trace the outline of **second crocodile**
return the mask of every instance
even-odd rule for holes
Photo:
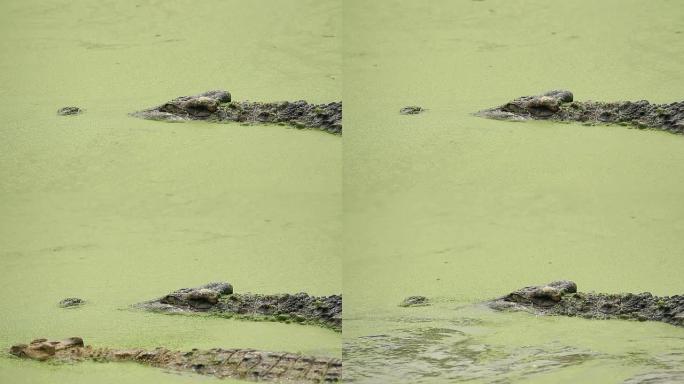
[[[31,360],[73,363],[84,361],[107,362],[133,362],[177,372],[189,372],[216,377],[220,379],[229,378],[234,379],[291,383],[331,383],[340,381],[342,366],[340,359],[335,358],[307,356],[296,354],[271,352],[248,349],[224,349],[218,348],[207,350],[176,351],[164,348],[157,348],[153,350],[138,349],[97,348],[85,345],[81,337],[73,337],[60,341],[51,341],[43,338],[34,340],[28,344],[18,344],[11,347],[9,353],[15,356]]]

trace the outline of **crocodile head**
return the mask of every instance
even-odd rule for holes
[[[563,295],[577,292],[577,285],[573,281],[565,280],[561,280],[552,282],[546,285],[525,287],[515,291],[501,298],[500,300],[513,303],[532,305],[540,307],[550,307],[555,305],[561,300]]]
[[[176,306],[188,307],[198,311],[206,311],[210,309],[216,304],[222,295],[229,295],[233,293],[233,288],[231,284],[223,282],[211,283],[195,288],[184,288],[170,293],[160,299],[160,303]]]
[[[501,106],[477,112],[476,115],[484,117],[502,120],[526,120],[531,118],[540,119],[544,119],[550,117],[560,110],[560,106],[564,103],[573,102],[573,95],[570,91],[564,90],[552,90],[540,95],[519,97]]]
[[[179,97],[156,107],[133,113],[132,116],[153,120],[175,121],[207,119],[217,111],[220,104],[231,102],[231,96],[228,91],[220,90],[214,90],[195,95]]]
[[[13,345],[10,349],[9,353],[18,357],[42,361],[52,358],[58,351],[75,348],[82,347],[84,346],[83,339],[79,337],[74,337],[58,341],[51,341],[43,338],[34,340],[29,344],[21,344]]]
[[[226,91],[210,91],[197,95],[180,97],[164,104],[159,107],[159,111],[180,115],[186,115],[198,118],[206,118],[218,109],[219,104],[231,101],[230,93]]]

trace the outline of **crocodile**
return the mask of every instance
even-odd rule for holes
[[[165,313],[206,313],[223,317],[230,317],[249,320],[263,320],[300,323],[318,325],[337,331],[341,331],[342,323],[341,317],[342,305],[342,295],[318,296],[312,296],[305,293],[287,294],[268,294],[234,293],[232,284],[224,282],[215,282],[194,288],[184,288],[174,291],[156,299],[136,304],[133,307],[149,311]]]
[[[342,135],[342,102],[338,101],[325,104],[312,104],[302,100],[294,101],[269,102],[233,101],[230,92],[223,90],[213,90],[190,96],[182,96],[166,102],[158,106],[131,113],[132,116],[151,120],[174,122],[201,120],[220,123],[225,122],[237,122],[245,124],[253,124],[258,123],[287,125],[302,129],[318,129],[333,134]]]
[[[675,102],[668,104],[656,104],[643,100],[634,102],[630,101],[605,102],[589,101],[574,101],[573,93],[567,90],[553,90],[542,94],[533,96],[522,96],[500,106],[476,112],[475,115],[493,119],[514,121],[537,120],[547,120],[569,122],[579,122],[590,125],[599,124],[618,124],[643,129],[655,129],[677,134],[684,134],[684,101]]]
[[[218,348],[206,350],[176,351],[161,347],[151,350],[139,348],[125,349],[86,346],[81,337],[72,337],[59,341],[52,341],[42,338],[34,340],[28,344],[19,344],[11,346],[9,353],[20,358],[59,363],[73,363],[85,361],[106,362],[132,362],[178,372],[190,372],[225,379],[295,383],[331,383],[340,381],[342,370],[341,360],[337,358],[306,356],[300,354],[272,352],[249,349],[226,349]]]
[[[524,311],[540,315],[557,315],[595,319],[619,319],[643,321],[659,321],[678,326],[684,326],[684,295],[664,296],[655,296],[648,292],[640,293],[627,293],[611,294],[588,292],[578,292],[576,283],[568,280],[560,280],[544,285],[523,287],[504,296],[485,303],[490,307],[496,310]]]

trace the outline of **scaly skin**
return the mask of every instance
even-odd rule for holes
[[[291,102],[287,101],[266,103],[262,102],[240,101],[232,101],[229,91],[215,90],[196,95],[179,97],[156,107],[132,113],[131,116],[152,120],[168,121],[173,122],[199,120],[204,120],[212,122],[238,122],[246,124],[262,123],[267,124],[284,124],[299,128],[319,129],[325,132],[342,135],[342,102],[335,102],[324,104],[311,104],[302,100]]]
[[[20,344],[10,347],[10,353],[18,357],[42,361],[49,361],[71,363],[89,360],[99,362],[116,362],[129,361],[173,371],[188,372],[212,376],[222,379],[227,378],[254,381],[262,381],[296,383],[331,383],[340,381],[342,366],[341,359],[306,356],[288,353],[279,353],[245,349],[226,349],[194,350],[187,352],[174,351],[164,348],[158,348],[153,350],[133,349],[96,348],[84,345],[83,340],[77,336],[60,341],[49,341],[45,339],[37,339],[28,344]]]
[[[678,326],[684,326],[684,295],[679,295],[660,297],[654,296],[647,292],[638,294],[626,293],[616,294],[590,293],[583,293],[577,292],[577,286],[573,281],[564,280],[550,283],[546,285],[525,287],[487,303],[492,308],[498,310],[504,310],[525,311],[541,315],[557,315],[595,319],[620,319],[644,321],[659,321]]]
[[[341,332],[341,322],[342,300],[341,295],[322,296],[311,296],[305,293],[268,295],[245,293],[239,294],[233,293],[233,286],[228,283],[211,283],[195,288],[182,288],[157,299],[136,304],[135,307],[145,310],[166,313],[207,313],[225,317],[233,317],[250,320],[266,320],[320,325]]]
[[[634,102],[626,101],[615,102],[573,101],[573,94],[566,90],[553,90],[540,95],[520,97],[500,106],[477,112],[477,116],[494,119],[514,121],[535,120],[545,120],[575,122],[579,122],[587,124],[615,124],[631,126],[642,129],[648,128],[662,130],[673,133],[684,134],[684,101],[667,104],[652,104],[644,100]]]

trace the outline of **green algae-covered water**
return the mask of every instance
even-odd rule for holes
[[[344,1],[306,1],[101,2],[5,1],[0,5],[0,117],[0,279],[0,348],[39,337],[81,336],[90,344],[103,346],[192,348],[245,347],[339,356],[341,335],[318,327],[151,314],[127,310],[128,305],[180,288],[218,280],[231,281],[238,292],[334,294],[342,291],[340,248],[344,248],[345,334],[345,376],[358,383],[421,382],[637,383],[682,381],[684,366],[683,330],[665,324],[538,317],[522,313],[495,313],[476,303],[524,286],[563,278],[576,280],[581,290],[682,294],[684,207],[680,198],[684,185],[684,138],[659,132],[538,122],[520,124],[479,119],[469,114],[519,96],[561,87],[571,89],[577,99],[674,101],[682,99],[684,11],[678,1],[430,1]],[[267,126],[168,124],[132,119],[125,114],[179,96],[221,87],[232,91],[234,99],[331,101],[340,99],[345,70],[344,238],[342,242],[342,145],[339,136]],[[0,383],[114,383],[214,381],[205,377],[172,374],[131,364],[46,365],[0,355]],[[417,294],[432,297],[432,307],[397,308],[403,297]],[[67,296],[85,297],[89,304],[79,309],[58,309],[57,302]],[[57,117],[56,108],[74,104],[88,109],[81,117]],[[424,115],[401,116],[397,110],[413,103],[429,109]]]
[[[345,376],[357,383],[413,382],[564,383],[681,382],[684,378],[684,330],[667,324],[538,317],[522,313],[495,313],[477,304],[524,286],[560,279],[576,280],[580,290],[610,292],[651,292],[658,295],[682,294],[684,203],[684,137],[658,132],[612,127],[541,122],[517,123],[487,120],[471,116],[471,112],[501,104],[512,98],[558,88],[572,89],[577,100],[648,100],[661,103],[683,99],[684,9],[679,1],[430,1],[349,1],[345,2],[344,19],[345,94],[344,195],[346,237],[344,258],[345,318]],[[430,307],[403,309],[396,306],[408,295],[426,295],[436,302]],[[397,112],[405,105],[419,105],[429,110],[423,114],[405,117]]]
[[[333,1],[217,1],[187,2],[165,1],[20,1],[3,1],[0,7],[0,117],[0,280],[0,349],[39,337],[58,339],[76,335],[95,346],[197,348],[244,347],[339,357],[341,334],[316,327],[151,314],[126,310],[130,304],[158,297],[174,289],[223,280],[231,282],[237,292],[335,294],[341,291],[339,243],[341,204],[341,138],[315,131],[298,131],[281,127],[201,124],[169,124],[133,119],[126,114],[180,96],[215,89],[230,89],[235,100],[306,100],[320,103],[341,99],[341,3]],[[209,378],[171,374],[130,364],[87,364],[55,366],[10,358],[3,352],[0,356],[0,383],[193,382]],[[73,295],[88,300],[86,307],[65,310],[57,307],[59,300]],[[75,104],[88,110],[83,116],[58,117],[57,108]]]

